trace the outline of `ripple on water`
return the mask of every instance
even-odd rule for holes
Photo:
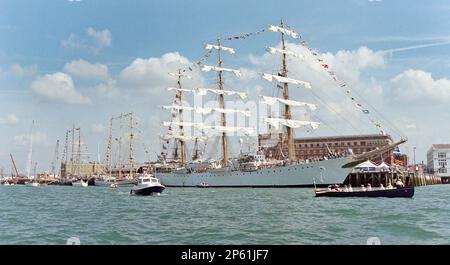
[[[343,199],[323,198],[314,198],[312,189],[217,189],[167,188],[161,196],[142,197],[138,196],[130,196],[128,188],[113,189],[97,187],[79,188],[73,187],[51,186],[34,189],[22,186],[0,187],[0,200],[2,204],[2,214],[0,218],[0,244],[65,244],[67,238],[75,236],[80,238],[82,244],[365,244],[368,237],[378,236],[384,244],[448,244],[450,236],[450,222],[449,185],[417,187],[415,199],[389,199],[347,198]]]

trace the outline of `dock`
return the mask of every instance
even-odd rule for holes
[[[371,184],[372,187],[378,187],[382,184],[386,187],[389,183],[393,184],[399,179],[407,186],[422,186],[429,185],[444,184],[441,178],[434,175],[426,174],[418,174],[413,172],[401,171],[391,172],[387,171],[385,172],[354,172],[349,174],[345,180],[343,184],[346,185],[350,185],[353,187],[359,187],[362,185],[367,186],[367,184]]]

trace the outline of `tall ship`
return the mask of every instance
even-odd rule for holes
[[[379,149],[357,156],[350,153],[330,156],[312,160],[301,161],[296,158],[294,142],[294,129],[306,127],[313,130],[320,126],[319,122],[304,119],[300,120],[293,118],[292,107],[300,107],[309,108],[312,112],[317,105],[291,99],[289,92],[289,84],[311,88],[311,83],[288,77],[288,56],[300,56],[286,48],[286,37],[298,38],[297,33],[289,28],[282,22],[278,25],[270,25],[267,31],[279,33],[281,40],[281,48],[265,47],[271,53],[281,54],[281,67],[276,75],[261,72],[261,77],[270,83],[276,83],[276,87],[282,91],[282,97],[260,96],[260,103],[265,104],[279,103],[282,107],[281,115],[275,116],[269,115],[263,119],[270,129],[282,130],[286,138],[281,141],[287,143],[287,157],[277,158],[268,158],[263,154],[261,145],[247,153],[242,151],[234,157],[229,154],[229,133],[240,133],[244,135],[252,134],[256,128],[241,126],[228,126],[227,121],[227,114],[246,117],[253,115],[246,110],[226,108],[225,97],[238,97],[245,100],[248,95],[243,92],[225,89],[224,82],[224,73],[232,74],[239,78],[242,73],[238,70],[223,67],[224,53],[235,54],[234,48],[223,46],[219,37],[216,44],[207,44],[206,49],[211,53],[217,53],[217,65],[203,65],[201,69],[204,72],[216,73],[217,88],[183,88],[183,80],[192,78],[181,70],[169,74],[177,79],[177,86],[167,89],[176,93],[173,104],[163,106],[164,109],[171,111],[172,119],[163,123],[167,129],[167,133],[161,136],[164,144],[162,152],[155,167],[155,174],[166,187],[310,187],[314,185],[324,186],[343,182],[354,166],[364,161],[369,157],[391,149],[407,140],[402,140]],[[214,95],[218,101],[217,107],[187,106],[183,102],[185,92],[203,96],[210,94]],[[213,123],[184,121],[185,112],[202,115],[215,113],[220,117]],[[215,139],[213,146],[220,149],[220,154],[213,157],[205,153],[199,146]],[[186,150],[188,141],[194,144],[192,154],[188,159]],[[209,130],[215,132],[214,139],[204,133]],[[187,129],[201,133],[196,134],[186,133]],[[174,147],[170,150],[166,147],[170,143]]]

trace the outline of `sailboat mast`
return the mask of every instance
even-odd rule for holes
[[[77,162],[77,175],[78,177],[80,176],[80,172],[81,156],[81,128],[77,128],[78,134],[78,145]]]
[[[106,162],[108,163],[109,177],[112,177],[112,131],[113,121],[113,117],[111,117],[110,121],[109,132],[108,143],[106,157]]]
[[[62,164],[64,160],[64,178],[68,177],[67,176],[67,172],[68,154],[69,134],[69,130],[66,130],[65,141],[63,156],[63,158],[61,162],[61,172],[59,173],[62,173]]]
[[[130,172],[130,176],[132,179],[134,172],[134,159],[133,140],[134,137],[133,132],[133,113],[129,113],[129,154]]]
[[[288,143],[288,148],[289,160],[294,162],[295,158],[294,140],[293,137],[293,129],[290,127],[286,126],[287,131]],[[287,66],[286,53],[282,53],[282,71],[281,73],[282,77],[287,77],[288,69],[287,71]],[[284,84],[283,91],[283,95],[285,100],[289,100],[289,89],[288,84],[286,81]],[[285,104],[285,119],[290,120],[291,118],[291,112],[289,104]],[[281,33],[281,37],[282,49],[286,51],[285,40],[285,35],[282,31]],[[282,19],[280,24],[281,28],[284,28],[284,24]]]
[[[181,89],[182,89],[181,78],[181,69],[178,69],[178,79],[177,84],[179,89],[178,90],[178,99],[181,107],[182,103],[182,99],[183,93]],[[185,146],[185,142],[183,139],[179,139],[179,140],[181,147],[181,162],[182,166],[184,166],[186,162],[186,155]],[[180,107],[179,112],[179,117],[180,127],[179,125],[180,136],[183,137],[184,135],[184,129],[182,125],[181,125],[183,122],[183,111]]]
[[[228,159],[227,142],[227,136],[225,131],[223,132],[222,133],[222,146],[223,160],[222,162],[223,166],[227,166]],[[218,56],[218,67],[222,67],[221,53],[220,38],[217,39],[217,44],[219,48],[218,50],[217,48]],[[220,90],[224,90],[223,86],[223,82],[222,71],[218,71],[219,87]],[[225,109],[224,95],[220,93],[219,98],[219,106],[221,109]],[[225,113],[221,113],[221,126],[226,127],[226,118]]]
[[[74,148],[75,144],[74,140],[75,136],[75,127],[73,124],[72,132],[72,136],[71,141],[72,139],[71,148],[71,168],[70,172],[71,176],[73,175],[73,171],[74,157]]]
[[[119,166],[118,164],[119,170],[119,179],[123,178],[122,177],[122,168],[121,153],[122,141],[122,137],[123,121],[123,113],[121,113],[120,118],[120,134],[118,138],[118,160]]]

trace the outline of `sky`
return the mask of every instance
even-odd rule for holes
[[[446,1],[362,0],[332,1],[220,1],[186,0],[182,1],[40,0],[0,0],[0,166],[8,173],[11,167],[9,153],[13,154],[20,172],[25,172],[30,135],[33,139],[33,158],[39,171],[48,171],[54,154],[56,140],[60,140],[59,158],[62,152],[66,130],[75,126],[81,128],[82,136],[90,160],[97,160],[97,152],[104,159],[108,136],[109,119],[122,113],[134,112],[137,124],[135,146],[137,160],[154,159],[161,148],[160,135],[165,132],[162,122],[170,119],[170,114],[159,106],[173,102],[174,93],[165,89],[176,84],[176,80],[166,73],[190,66],[205,55],[205,44],[214,42],[219,37],[237,36],[265,29],[283,19],[288,26],[300,34],[301,39],[287,38],[287,48],[305,57],[301,60],[289,59],[289,76],[310,82],[313,88],[291,88],[292,98],[317,104],[317,111],[302,109],[294,111],[294,115],[321,122],[318,130],[302,128],[296,130],[296,136],[320,136],[371,133],[380,133],[373,121],[382,125],[382,130],[397,139],[407,136],[408,142],[400,147],[402,151],[412,156],[415,146],[417,161],[426,160],[426,152],[432,143],[450,143],[450,4]],[[243,76],[226,75],[226,86],[250,94],[246,107],[253,107],[259,95],[275,96],[279,94],[273,84],[261,79],[259,73],[264,72],[274,74],[279,70],[280,55],[267,53],[264,46],[280,47],[279,34],[266,31],[242,40],[224,41],[223,45],[237,49],[236,53],[223,55],[225,67],[240,70]],[[216,86],[213,73],[203,72],[194,67],[184,85],[188,88]],[[361,104],[370,111],[369,115],[362,114],[339,84],[345,83]],[[335,83],[317,61],[322,58],[340,81]],[[317,58],[301,43],[303,39],[316,52]],[[215,51],[205,64],[215,65]],[[241,103],[234,99],[228,104]],[[260,108],[257,113],[268,111]],[[115,133],[121,131],[116,125]]]

